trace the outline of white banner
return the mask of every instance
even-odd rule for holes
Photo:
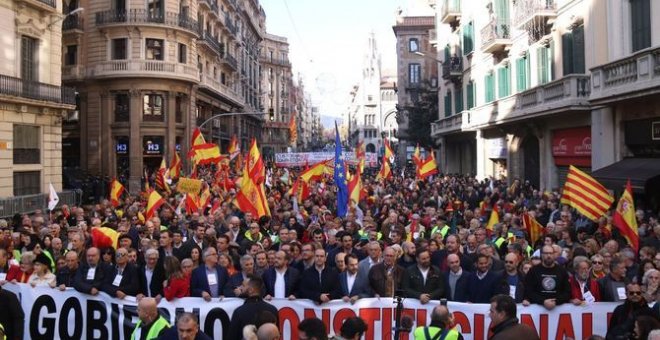
[[[129,339],[134,327],[138,320],[135,298],[120,300],[101,293],[97,296],[85,295],[70,289],[63,292],[46,288],[32,288],[26,284],[7,284],[2,287],[18,295],[25,313],[25,339]],[[306,318],[317,317],[323,320],[327,326],[330,334],[337,334],[344,319],[354,316],[360,316],[370,327],[364,339],[391,339],[395,307],[392,299],[371,299],[358,300],[354,306],[337,300],[320,306],[308,300],[275,300],[271,302],[279,309],[280,328],[283,333],[283,339],[297,339],[297,325]],[[593,334],[606,335],[607,322],[617,303],[596,303],[591,305],[577,306],[566,304],[549,311],[540,306],[518,307],[519,319],[539,332],[541,339],[583,339]],[[215,339],[226,338],[223,334],[228,329],[232,312],[244,302],[240,299],[231,298],[206,302],[199,298],[182,298],[169,303],[163,299],[159,305],[160,313],[173,324],[176,315],[185,311],[200,315],[200,329]],[[453,312],[457,328],[466,339],[487,340],[490,324],[488,304],[470,304],[449,302],[449,309]],[[430,323],[430,312],[439,303],[436,300],[422,306],[417,299],[406,299],[404,303],[403,315],[408,316],[414,321],[414,327]],[[412,339],[404,334],[401,339]]]
[[[275,153],[275,164],[279,167],[285,167],[304,166],[308,164],[310,166],[320,162],[334,159],[334,152],[311,152],[307,153]],[[376,153],[365,153],[365,160],[366,166],[373,167],[377,167],[378,165]],[[345,157],[345,161],[352,165],[357,163],[354,152],[342,152]]]

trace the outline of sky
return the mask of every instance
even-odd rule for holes
[[[320,115],[341,117],[348,107],[351,88],[358,82],[369,36],[372,30],[375,34],[378,48],[381,55],[382,75],[396,75],[396,41],[392,28],[395,22],[397,9],[406,5],[408,0],[260,0],[266,14],[266,25],[268,33],[287,37],[290,45],[289,58],[292,64],[295,80],[301,74],[306,91],[311,95],[313,105],[319,107]]]

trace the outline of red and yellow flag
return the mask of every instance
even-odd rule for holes
[[[260,184],[264,182],[265,176],[265,168],[264,163],[259,151],[256,139],[253,139],[250,148],[248,158],[248,171],[249,175],[253,180],[255,184]]]
[[[288,193],[291,196],[295,196],[298,202],[301,203],[308,198],[311,194],[311,190],[309,185],[304,181],[300,178],[297,178]]]
[[[240,148],[238,142],[237,136],[234,134],[231,139],[230,142],[228,150],[228,154],[230,155],[230,160],[233,160],[240,152]]]
[[[438,173],[437,165],[434,156],[432,151],[430,156],[425,161],[418,163],[417,168],[417,177],[422,180],[430,176]]]
[[[188,158],[192,158],[195,154],[194,152],[196,148],[202,145],[205,145],[206,143],[205,139],[199,128],[195,128],[192,134],[191,141],[191,145],[190,150],[188,154]]]
[[[218,163],[222,160],[222,156],[219,148],[217,144],[211,143],[205,143],[207,144],[198,145],[191,151],[193,154],[192,158],[195,165],[201,165],[205,164]]]
[[[493,208],[490,216],[486,226],[486,230],[490,233],[492,233],[494,229],[494,225],[500,222],[499,217],[499,211],[497,205],[493,205]]]
[[[350,201],[354,201],[357,205],[360,201],[364,197],[362,188],[363,188],[361,177],[361,172],[358,166],[356,173],[350,178],[348,183],[349,201],[350,206]]]
[[[419,144],[417,144],[414,150],[414,152],[412,156],[413,163],[418,166],[422,162],[420,148],[419,149]]]
[[[364,144],[364,142],[358,142],[358,143],[355,150],[355,155],[358,165],[360,172],[363,172],[364,170],[366,159],[366,148]]]
[[[394,153],[390,145],[390,143],[388,139],[384,139],[384,144],[385,150],[384,154],[385,158],[389,160],[389,161],[393,161],[394,157]]]
[[[163,158],[161,164],[156,174],[156,176],[155,183],[157,188],[161,190],[169,193],[170,191],[169,184],[168,186],[167,179],[167,174],[169,173],[169,169],[167,167],[166,161],[164,157]]]
[[[376,177],[376,180],[383,180],[388,179],[392,177],[392,172],[390,167],[389,162],[384,156],[383,158],[381,168],[378,173]]]
[[[125,189],[123,185],[118,181],[114,178],[110,186],[110,198],[111,204],[115,207],[119,206],[120,204],[120,198],[123,193],[124,193]]]
[[[545,229],[536,219],[531,216],[526,212],[522,216],[523,227],[527,230],[529,237],[530,245],[533,246],[538,239],[545,233]]]
[[[561,203],[566,204],[574,208],[581,214],[595,222],[607,212],[615,199],[609,193],[606,188],[590,176],[577,168],[571,165],[568,174],[563,190],[561,198]]]
[[[318,181],[318,180],[322,179],[324,175],[331,176],[334,174],[334,170],[332,166],[332,160],[325,160],[327,161],[322,161],[315,164],[302,172],[299,177],[304,181],[308,183],[312,180]]]
[[[111,247],[117,250],[118,244],[119,233],[115,230],[108,227],[95,227],[91,229],[92,246],[99,248],[107,248]]]
[[[182,163],[180,158],[177,152],[174,152],[173,154],[171,163],[169,171],[169,177],[172,179],[177,179],[180,177],[181,173]]]
[[[636,253],[639,249],[639,242],[638,227],[636,218],[631,184],[630,180],[628,180],[624,191],[618,203],[613,216],[613,223],[635,251]]]
[[[297,141],[297,126],[295,118],[295,113],[291,113],[291,117],[288,125],[289,133],[289,141],[290,145],[295,146]]]
[[[270,214],[269,208],[265,196],[265,192],[263,183],[257,185],[249,174],[249,161],[246,160],[244,169],[240,184],[240,189],[236,196],[235,204],[242,212],[250,212],[255,217],[269,216]]]
[[[152,218],[156,213],[156,212],[165,202],[165,201],[162,197],[157,191],[153,190],[149,193],[147,204],[146,213],[146,219],[148,220]]]

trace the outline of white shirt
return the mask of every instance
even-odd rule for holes
[[[286,295],[285,284],[285,280],[284,275],[285,277],[286,269],[284,272],[280,272],[277,270],[275,270],[276,276],[274,287],[274,298],[286,298],[285,293]]]
[[[352,290],[357,274],[351,275],[348,271],[347,274],[347,283],[348,291],[349,295]]]
[[[147,282],[147,294],[150,298],[152,296],[150,287],[154,272],[154,271],[148,268],[145,268],[145,274]]]
[[[427,270],[422,270],[424,269],[418,267],[423,277],[423,284],[425,285],[427,278],[429,270],[429,268],[425,269]]]

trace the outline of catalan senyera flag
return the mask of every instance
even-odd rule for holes
[[[499,215],[499,210],[497,206],[498,205],[493,205],[493,208],[490,216],[486,226],[486,230],[490,233],[492,233],[494,229],[494,225],[500,222]]]
[[[219,148],[217,144],[211,143],[205,143],[207,144],[198,145],[191,151],[193,154],[192,158],[195,165],[201,165],[214,163],[218,163],[222,160],[222,156]]]
[[[327,161],[322,161],[315,164],[302,172],[299,177],[304,181],[309,183],[312,180],[318,181],[318,180],[322,179],[324,175],[331,176],[334,174],[334,170],[331,164],[332,160],[325,160]]]
[[[638,227],[636,218],[631,184],[630,180],[627,180],[626,188],[618,202],[616,209],[613,216],[613,223],[635,251],[636,253],[639,249],[639,242]]]
[[[177,152],[174,152],[173,154],[171,163],[169,171],[169,177],[172,179],[177,179],[180,177],[181,173],[182,163],[180,158]]]
[[[250,212],[255,217],[269,216],[270,214],[269,208],[265,196],[265,192],[263,184],[256,184],[249,173],[249,161],[246,160],[244,169],[240,184],[240,189],[236,196],[235,204],[242,212]]]
[[[561,197],[561,203],[566,204],[574,208],[581,214],[595,222],[607,212],[615,199],[609,193],[606,188],[590,176],[577,168],[571,165],[568,174]]]
[[[151,219],[155,214],[158,209],[165,203],[165,201],[162,197],[157,191],[153,190],[149,193],[149,194],[147,202],[146,215],[147,216],[145,216],[147,220]]]
[[[191,215],[195,213],[199,212],[199,199],[198,195],[192,194],[187,192],[184,199],[184,203],[187,214]]]
[[[424,161],[419,163],[417,167],[417,177],[422,180],[430,176],[438,173],[437,165],[435,161],[435,158],[432,151],[430,157],[429,157]]]
[[[385,149],[384,154],[385,158],[392,162],[393,162],[394,158],[394,153],[390,145],[390,143],[388,139],[384,139],[384,145]]]
[[[288,124],[289,134],[289,141],[290,145],[295,146],[297,141],[297,126],[294,113],[292,113],[291,116],[290,120]]]
[[[168,186],[167,179],[167,175],[169,171],[168,167],[167,166],[165,158],[163,157],[161,164],[156,174],[156,176],[155,183],[157,188],[161,190],[169,193],[170,191],[169,184]]]
[[[256,139],[253,139],[250,148],[248,158],[248,171],[249,175],[253,180],[255,184],[260,184],[264,182],[265,176],[265,166],[258,147]]]
[[[363,197],[363,192],[362,188],[363,188],[361,177],[361,172],[359,166],[355,173],[349,180],[348,184],[349,202],[349,206],[353,200],[357,205]]]
[[[376,180],[383,180],[388,179],[392,177],[392,173],[391,168],[388,161],[385,157],[383,157],[381,167],[376,177]]]
[[[537,240],[542,237],[545,232],[545,228],[534,218],[525,212],[522,217],[522,222],[524,227],[527,231],[529,236],[530,245],[534,245]]]
[[[108,227],[94,227],[91,231],[92,246],[99,248],[107,248],[111,247],[117,250],[118,244],[119,233],[115,230]]]
[[[120,205],[121,197],[125,190],[124,186],[116,179],[113,179],[113,180],[110,185],[110,198],[111,204],[115,207],[119,206]]]
[[[230,156],[230,160],[233,160],[240,152],[240,148],[238,142],[237,136],[234,134],[231,139],[229,145],[228,152]]]
[[[422,162],[420,148],[419,149],[419,144],[417,144],[414,150],[414,152],[412,156],[413,163],[418,166]]]

